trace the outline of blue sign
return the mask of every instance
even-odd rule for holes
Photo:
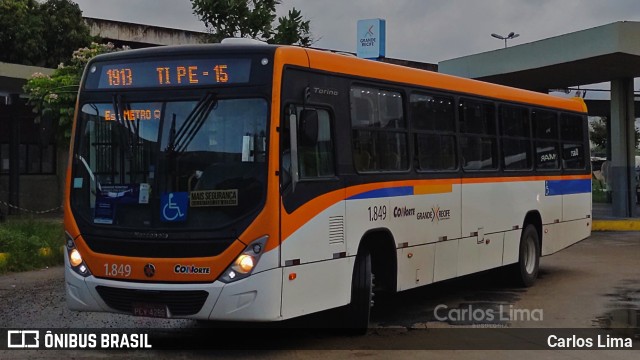
[[[383,19],[369,19],[365,20],[359,20],[357,24],[357,56],[361,58],[374,59],[385,56],[386,38],[386,21]]]
[[[189,202],[189,194],[186,192],[177,192],[173,193],[166,193],[161,195],[161,221],[166,222],[179,222],[186,221]]]

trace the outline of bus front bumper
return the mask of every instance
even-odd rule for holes
[[[128,304],[138,302],[143,298],[145,302],[156,304],[168,301],[168,318],[180,318],[204,320],[237,321],[282,321],[281,309],[282,268],[277,268],[253,274],[247,278],[228,284],[218,281],[211,283],[151,283],[110,280],[93,276],[83,277],[72,270],[69,265],[68,258],[65,252],[65,284],[67,305],[72,310],[94,312],[113,312],[133,315],[132,310],[126,311]],[[188,294],[207,292],[206,299],[201,307],[196,304],[192,313],[175,315],[170,310],[174,306],[184,309],[186,305],[182,301],[189,297]],[[102,295],[97,288],[118,292],[116,298]]]

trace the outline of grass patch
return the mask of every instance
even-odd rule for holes
[[[609,203],[611,202],[610,198],[610,194],[600,181],[592,177],[592,203]]]
[[[59,248],[65,244],[64,232],[62,223],[48,220],[40,220],[32,218],[27,219],[10,219],[5,222],[0,224],[0,253],[8,253],[8,256],[2,262],[0,259],[0,273],[22,271],[62,264],[65,258]],[[41,248],[49,248],[52,250],[47,253],[42,253]]]

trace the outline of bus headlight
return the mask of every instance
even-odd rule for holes
[[[69,260],[72,267],[77,267],[81,265],[83,260],[78,250],[74,248],[69,254]]]
[[[248,277],[250,275],[257,264],[264,250],[268,237],[267,235],[254,241],[245,248],[245,249],[223,273],[219,280],[223,282],[228,283]]]
[[[80,275],[85,277],[92,275],[87,266],[84,262],[80,253],[77,249],[74,240],[69,233],[65,232],[67,238],[66,245],[69,262],[71,269]]]

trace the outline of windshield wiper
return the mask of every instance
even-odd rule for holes
[[[213,93],[208,93],[200,100],[198,102],[194,108],[177,131],[175,131],[175,113],[172,121],[170,133],[169,143],[167,147],[168,152],[180,154],[186,150],[193,139],[205,122],[208,115],[217,105],[217,96]]]
[[[97,190],[101,192],[102,190],[101,185],[94,173],[91,169],[87,162],[82,155],[78,154],[75,156],[81,161],[88,173],[90,177],[90,178],[96,185]]]
[[[122,96],[119,94],[113,96],[112,102],[114,110],[115,116],[115,120],[121,127],[121,135],[124,144],[127,149],[127,154],[130,159],[133,158],[133,152],[134,142],[136,146],[139,141],[139,118],[137,124],[134,121],[124,118],[124,109]],[[134,136],[136,137],[134,141]]]

